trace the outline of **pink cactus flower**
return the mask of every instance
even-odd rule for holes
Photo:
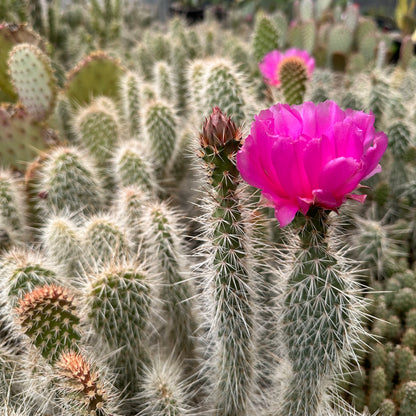
[[[260,70],[266,82],[271,85],[276,86],[280,86],[281,82],[279,78],[279,74],[282,64],[290,60],[301,61],[306,67],[308,76],[311,77],[315,67],[315,60],[305,51],[293,48],[292,48],[283,53],[278,50],[274,50],[265,55],[262,61],[259,65]]]
[[[343,111],[333,100],[317,104],[309,102],[291,107],[285,104],[277,104],[257,115],[251,127],[251,131],[237,155],[237,166],[244,180],[250,184],[262,190],[262,194],[275,209],[275,215],[282,227],[290,223],[298,211],[306,215],[311,206],[317,206],[330,210],[337,210],[348,197],[363,203],[366,196],[352,194],[362,181],[381,171],[379,162],[387,147],[388,137],[382,132],[376,132],[374,127],[375,115],[349,109]]]

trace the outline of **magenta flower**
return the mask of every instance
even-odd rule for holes
[[[352,194],[362,181],[381,171],[379,162],[387,147],[388,141],[387,136],[382,132],[376,132],[374,126],[375,115],[349,109],[343,112],[333,100],[315,105],[311,102],[293,106],[277,104],[257,115],[251,127],[251,131],[237,155],[237,166],[243,178],[250,184],[262,190],[262,195],[271,202],[275,209],[276,216],[282,227],[291,222],[299,210],[305,215],[312,205],[335,211],[348,198],[364,203],[365,195]]]
[[[305,65],[307,71],[308,77],[311,77],[315,67],[315,62],[314,58],[309,56],[308,52],[298,49],[292,48],[283,53],[278,50],[274,50],[265,55],[262,61],[259,65],[260,70],[267,83],[274,86],[280,86],[281,83],[279,74],[282,64],[291,60],[297,61]]]

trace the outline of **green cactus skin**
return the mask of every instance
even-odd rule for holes
[[[409,310],[406,315],[406,328],[408,329],[412,328],[412,329],[416,330],[416,308],[412,308],[414,309]]]
[[[57,88],[56,83],[48,57],[36,46],[24,43],[16,46],[10,51],[8,63],[10,77],[20,100],[28,114],[36,121],[46,120],[53,112],[56,100]]]
[[[139,68],[140,75],[147,81],[151,81],[153,74],[153,69],[155,61],[154,57],[147,47],[147,46],[143,44],[139,44],[136,56]]]
[[[315,48],[315,44],[317,35],[317,31],[316,26],[314,21],[310,20],[311,21],[304,21],[304,22],[300,24],[299,29],[301,33],[302,43],[302,49],[307,51],[310,54],[312,54]]]
[[[306,65],[298,58],[288,58],[280,65],[279,78],[281,81],[281,87],[285,102],[290,105],[301,104],[303,100],[306,90],[306,85],[308,78]]]
[[[347,92],[342,98],[340,104],[341,107],[345,109],[350,108],[359,111],[364,107],[360,99],[355,95],[351,92]]]
[[[138,138],[142,130],[141,125],[140,108],[141,110],[140,89],[140,80],[134,73],[128,72],[121,78],[121,94],[124,113],[124,118],[127,124],[130,138]]]
[[[409,127],[403,122],[396,122],[390,126],[387,132],[389,139],[389,147],[393,155],[396,159],[403,160],[408,149],[410,144],[411,135]]]
[[[0,26],[0,89],[7,99],[8,102],[13,102],[18,99],[8,74],[8,56],[10,51],[16,44],[23,43],[32,44],[39,47],[41,43],[41,37],[31,29],[29,28],[27,24],[12,24],[2,23]]]
[[[5,231],[9,234],[9,238],[16,243],[25,241],[25,237],[24,233],[26,226],[26,218],[23,189],[20,184],[10,171],[0,169],[0,223],[4,225]]]
[[[181,234],[178,214],[164,203],[151,203],[147,207],[143,217],[143,222],[142,226],[144,231],[143,238],[146,243],[145,247],[147,258],[152,259],[152,266],[161,279],[161,296],[163,303],[163,314],[165,321],[160,332],[165,339],[163,343],[171,353],[184,359],[195,359],[195,342],[194,335],[197,325],[191,301],[194,295],[191,285],[186,274],[186,262],[184,256],[184,240]]]
[[[173,155],[177,138],[176,128],[178,123],[172,106],[167,103],[159,101],[154,101],[149,103],[145,110],[145,114],[144,118],[147,143],[149,145],[155,164],[155,172],[158,179],[161,180],[165,175],[166,167]]]
[[[361,39],[361,41],[358,46],[359,53],[363,56],[366,64],[367,64],[375,59],[377,46],[377,38],[373,35],[375,34],[369,34]]]
[[[235,66],[227,59],[213,61],[207,69],[204,94],[205,98],[204,109],[204,115],[209,115],[214,107],[219,107],[225,114],[230,114],[237,123],[241,123],[245,118],[244,108],[246,103],[244,96],[244,81],[243,76],[234,70]]]
[[[111,351],[120,350],[109,359],[119,371],[117,378],[118,387],[122,390],[127,388],[131,394],[137,391],[145,367],[150,364],[149,351],[146,345],[146,330],[150,325],[150,309],[152,302],[152,292],[151,285],[154,285],[154,278],[142,265],[135,263],[116,263],[107,264],[101,272],[90,276],[88,288],[84,290],[86,323],[93,329],[94,334],[98,335],[100,342],[109,347]]]
[[[154,192],[156,181],[154,174],[152,161],[147,148],[143,143],[134,140],[123,142],[123,143],[118,150],[114,161],[115,173],[116,179],[119,185],[124,187],[131,186],[135,186],[139,187],[150,194]]]
[[[352,346],[359,341],[359,337],[364,331],[359,320],[360,313],[363,303],[359,296],[359,290],[345,263],[345,259],[331,248],[333,242],[328,236],[329,223],[328,212],[320,208],[311,208],[306,217],[299,216],[298,239],[294,248],[292,263],[287,271],[288,278],[284,296],[284,304],[282,312],[283,328],[288,355],[292,365],[292,373],[282,406],[281,415],[312,416],[320,414],[330,404],[325,394],[329,394],[331,399],[336,400],[336,392],[329,381],[342,372],[342,367],[347,357],[355,357]]]
[[[83,255],[81,247],[81,239],[79,233],[79,229],[76,223],[68,216],[51,216],[45,223],[41,231],[41,237],[46,255],[53,263],[55,267],[59,270],[62,277],[67,280],[69,284],[74,283],[73,277],[81,276],[83,274],[82,263],[82,259]]]
[[[59,393],[61,403],[64,408],[68,409],[70,414],[76,414],[82,416],[110,416],[117,413],[117,408],[115,404],[117,396],[112,385],[104,381],[101,372],[97,371],[97,366],[93,364],[76,350],[70,350],[63,353],[56,364],[57,374],[55,378],[55,387]]]
[[[390,350],[387,354],[387,358],[385,367],[386,381],[387,382],[386,387],[386,392],[390,395],[394,387],[394,380],[396,373],[396,365],[395,352]]]
[[[166,62],[156,62],[154,69],[154,77],[156,88],[156,92],[158,99],[163,100],[170,102],[174,102],[174,94],[172,69],[170,67]]]
[[[396,294],[395,292],[394,298],[392,304],[392,309],[396,312],[399,317],[403,316],[410,310],[416,307],[416,294],[414,290],[410,288],[401,288]]]
[[[353,42],[353,36],[348,27],[343,24],[336,24],[330,29],[328,36],[328,53],[330,57],[335,53],[341,53],[346,55],[350,52]]]
[[[90,217],[81,230],[82,236],[82,246],[84,254],[85,264],[85,269],[99,270],[107,264],[116,261],[122,261],[128,258],[131,250],[131,246],[123,229],[110,215],[104,214]]]
[[[81,109],[74,119],[74,127],[80,141],[88,150],[93,157],[100,168],[106,168],[113,153],[120,139],[121,133],[121,128],[116,109],[113,101],[105,97],[101,97],[92,102],[88,107]]]
[[[105,96],[118,102],[120,95],[119,87],[121,78],[125,71],[117,59],[110,58],[104,51],[92,52],[92,53],[84,58],[71,70],[67,76],[66,87],[66,94],[69,99],[72,106],[75,107],[88,105],[94,97]]]
[[[296,24],[290,26],[288,32],[288,39],[287,39],[290,46],[295,48],[302,49],[303,45],[303,39],[300,22]]]
[[[39,287],[26,294],[19,300],[19,306],[16,310],[19,320],[19,324],[24,332],[46,360],[51,363],[55,363],[63,352],[67,349],[78,349],[77,344],[80,340],[80,334],[78,329],[79,319],[75,312],[74,297],[63,287],[51,285]]]
[[[416,409],[416,381],[411,381],[407,383],[402,387],[404,392],[404,396],[400,404],[399,416],[414,416]]]
[[[73,147],[60,147],[55,149],[48,154],[43,162],[39,172],[39,182],[36,187],[39,193],[38,204],[45,216],[49,216],[51,212],[57,214],[70,214],[80,217],[84,215],[95,213],[103,207],[104,199],[104,192],[97,173],[92,162],[80,149]]]
[[[369,408],[372,413],[379,409],[383,401],[386,397],[386,391],[385,393],[386,385],[386,376],[383,368],[378,366],[370,375],[370,391],[369,404]]]
[[[356,40],[358,45],[362,43],[363,39],[367,36],[370,35],[374,36],[375,33],[377,33],[377,27],[374,21],[371,19],[360,18],[359,21],[355,34]]]
[[[2,127],[0,131],[0,166],[7,167],[22,171],[26,169],[28,163],[32,161],[40,152],[45,150],[57,142],[55,132],[47,128],[42,124],[32,119],[26,111],[20,106],[0,106],[0,124]]]
[[[143,390],[138,397],[139,401],[145,404],[142,414],[156,416],[190,416],[193,412],[189,405],[189,399],[186,387],[182,380],[181,373],[179,366],[171,360],[162,363],[159,359],[154,362],[152,366],[147,369],[143,383]]]
[[[254,368],[254,315],[250,274],[251,270],[247,256],[248,244],[244,231],[245,226],[241,211],[238,187],[240,180],[234,158],[241,144],[241,133],[229,119],[225,121],[225,117],[218,109],[214,109],[214,113],[207,122],[207,129],[212,126],[211,117],[218,115],[229,128],[224,128],[227,133],[214,130],[214,137],[226,136],[223,144],[201,134],[202,149],[199,154],[205,164],[210,187],[203,202],[205,212],[203,237],[206,242],[203,251],[205,260],[200,272],[205,276],[204,292],[207,304],[207,324],[209,328],[209,348],[211,357],[208,364],[212,373],[212,382],[210,402],[216,415],[229,416],[245,416],[251,414],[250,407],[253,400]]]
[[[347,26],[351,33],[354,33],[357,27],[359,19],[359,7],[356,6],[358,5],[352,4],[348,4],[344,12],[344,17],[345,25]]]
[[[353,372],[352,377],[352,383],[350,391],[352,396],[352,401],[356,410],[359,412],[363,411],[366,404],[365,390],[364,389],[366,382],[366,372],[364,368],[360,367],[355,371]]]
[[[390,89],[388,84],[383,80],[379,78],[375,78],[369,95],[368,109],[372,111],[375,116],[375,126],[378,130],[382,121],[382,117],[386,110],[389,102]]]
[[[299,4],[299,16],[302,21],[305,21],[310,20],[314,18],[314,4],[313,0],[301,0]]]
[[[269,17],[261,13],[257,15],[256,20],[253,36],[252,42],[252,46],[254,57],[257,62],[260,62],[268,52],[279,48],[279,32],[274,21]]]
[[[379,367],[385,367],[387,358],[387,352],[383,344],[378,344],[376,345],[375,345],[370,355],[371,368],[375,369]]]

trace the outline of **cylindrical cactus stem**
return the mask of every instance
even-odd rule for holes
[[[232,120],[224,115],[219,108],[214,108],[213,113],[204,124],[200,139],[202,149],[198,152],[205,165],[210,188],[203,202],[206,213],[204,220],[205,260],[201,267],[201,271],[206,279],[204,287],[208,317],[210,354],[210,365],[212,380],[211,401],[215,415],[230,416],[245,416],[251,414],[251,405],[253,398],[254,370],[254,319],[250,269],[247,253],[248,243],[244,231],[244,222],[241,210],[238,186],[240,182],[240,176],[235,164],[235,155],[241,144],[241,131]]]
[[[231,62],[227,60],[214,60],[208,68],[206,74],[204,95],[205,99],[204,108],[205,115],[211,112],[212,108],[218,106],[223,112],[232,116],[237,123],[241,123],[245,117],[245,109],[246,101],[244,95],[244,86],[245,82],[242,75],[235,70],[235,65]]]
[[[195,344],[194,333],[197,326],[191,301],[194,295],[192,287],[186,272],[186,260],[184,256],[184,239],[181,233],[178,215],[164,203],[153,202],[147,206],[143,219],[142,225],[144,232],[143,237],[146,244],[144,248],[148,258],[155,272],[161,276],[161,296],[163,303],[165,325],[160,331],[164,344],[171,353],[175,351],[176,356],[185,359],[195,359]]]
[[[169,102],[174,102],[174,91],[172,74],[172,70],[169,65],[165,62],[161,61],[156,63],[154,67],[154,77],[156,88],[156,92],[159,99],[166,100]]]
[[[287,271],[287,285],[283,294],[282,324],[288,356],[292,366],[292,371],[281,407],[280,415],[301,416],[316,416],[332,405],[329,400],[336,402],[336,390],[333,380],[342,373],[342,368],[348,358],[355,357],[353,346],[359,341],[359,336],[363,331],[359,318],[363,302],[359,296],[358,284],[354,280],[354,276],[349,272],[346,259],[333,248],[334,243],[328,234],[330,227],[329,212],[319,207],[312,207],[306,216],[299,217],[298,229],[292,237],[295,245],[292,260]]]
[[[187,80],[189,87],[190,96],[192,107],[198,116],[204,115],[204,86],[205,76],[206,62],[202,60],[194,60],[190,65],[187,74]]]
[[[151,194],[153,193],[156,187],[156,179],[154,175],[153,165],[147,147],[142,143],[135,140],[131,140],[123,143],[120,147],[115,157],[114,164],[116,180],[120,186],[136,186]]]
[[[128,72],[121,78],[121,94],[124,113],[123,114],[128,126],[128,130],[130,138],[136,138],[139,136],[142,129],[141,124],[140,111],[141,107],[140,92],[140,82],[139,77],[134,74],[135,73]]]
[[[256,62],[260,62],[267,53],[271,51],[279,48],[279,31],[275,23],[272,18],[265,15],[266,14],[259,13],[256,17],[255,25],[252,42],[252,46],[254,55]]]
[[[402,386],[403,393],[403,398],[400,404],[400,409],[399,416],[410,416],[414,415],[416,407],[416,381],[410,381]]]
[[[52,364],[58,360],[62,352],[69,349],[79,350],[77,345],[80,340],[80,333],[78,328],[79,318],[75,312],[74,297],[63,287],[52,285],[45,285],[47,286],[37,287],[31,292],[27,293],[19,300],[19,307],[15,309],[19,319],[20,327],[39,351],[45,360]]]
[[[53,216],[47,220],[41,231],[41,236],[47,257],[53,262],[55,266],[60,272],[63,278],[68,279],[69,284],[73,284],[73,280],[69,278],[83,275],[82,261],[83,253],[81,243],[80,231],[76,223],[68,216]]]
[[[116,147],[121,137],[121,128],[115,104],[110,98],[104,97],[98,98],[87,107],[80,110],[74,121],[74,127],[81,143],[86,147],[100,169],[101,176],[104,178],[107,189],[112,189],[113,185],[111,176],[108,173],[111,158]]]
[[[186,416],[193,414],[192,410],[189,406],[189,399],[186,387],[183,381],[180,367],[175,363],[171,361],[167,361],[163,363],[158,359],[147,370],[144,379],[143,386],[143,390],[138,396],[139,401],[144,403],[144,408],[141,414],[145,416]]]
[[[115,214],[118,221],[126,230],[127,236],[132,245],[132,251],[137,252],[140,246],[145,245],[143,237],[142,218],[145,210],[145,206],[149,200],[149,194],[143,191],[141,187],[133,186],[120,188],[118,195],[116,199]],[[141,255],[141,250],[137,253],[140,258],[144,259]]]
[[[306,85],[308,78],[307,68],[305,63],[302,59],[295,57],[286,58],[282,63],[279,69],[279,78],[281,81],[281,86],[285,102],[290,105],[301,104],[303,100],[306,90]]]
[[[149,351],[146,344],[146,331],[150,326],[150,310],[153,296],[152,289],[155,280],[151,273],[138,263],[115,262],[105,266],[101,272],[89,276],[89,286],[84,290],[86,322],[104,345],[108,346],[112,350],[120,350],[115,354],[111,355],[110,359],[119,371],[117,382],[121,390],[127,390],[130,394],[140,389],[144,368],[150,364]]]
[[[155,163],[155,171],[158,179],[160,180],[164,178],[165,171],[174,152],[175,146],[177,139],[177,133],[176,128],[178,123],[173,109],[169,104],[159,101],[152,101],[147,107],[145,111],[145,128],[147,141],[150,147]]]
[[[131,250],[131,246],[123,227],[113,218],[109,215],[105,214],[101,214],[90,218],[85,224],[81,232],[82,246],[84,254],[85,264],[86,270],[98,270],[107,264],[118,260],[122,261],[129,258]]]
[[[64,408],[69,408],[71,414],[75,414],[85,416],[109,416],[117,411],[114,403],[116,396],[114,389],[108,382],[104,381],[102,376],[94,365],[76,350],[70,350],[64,352],[56,363],[57,375],[54,381],[59,392]]]
[[[72,214],[76,216],[81,216],[95,213],[103,207],[104,201],[104,191],[97,173],[90,158],[79,149],[74,147],[60,147],[51,151],[41,163],[39,171],[39,180],[37,185],[38,197],[38,205],[43,213],[44,217],[48,217],[51,213],[60,214]]]
[[[0,222],[5,228],[5,231],[0,225],[0,231],[4,231],[10,234],[8,237],[12,242],[22,242],[25,240],[24,231],[25,231],[26,219],[23,189],[20,186],[18,182],[11,172],[0,169]]]

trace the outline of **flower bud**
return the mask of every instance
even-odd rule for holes
[[[241,131],[230,118],[225,115],[218,107],[214,107],[211,115],[207,118],[203,124],[202,131],[200,135],[200,141],[203,148],[210,146],[214,148],[223,147],[229,142],[233,140],[239,141],[241,138]]]

